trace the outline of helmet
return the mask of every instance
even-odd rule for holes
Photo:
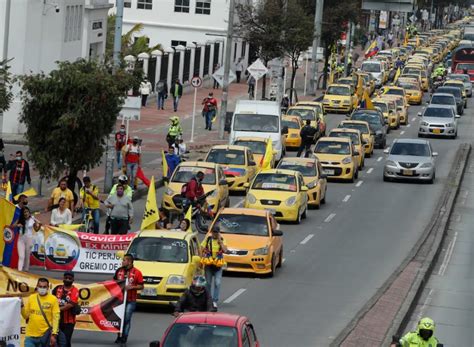
[[[192,283],[190,287],[190,290],[196,295],[200,295],[203,293],[204,293],[207,283],[205,277],[201,275],[197,275],[193,277]]]
[[[435,328],[435,322],[430,318],[426,317],[421,319],[418,323],[418,333],[423,339],[427,341],[432,336],[433,336]]]
[[[121,174],[118,178],[119,183],[122,184],[126,184],[128,182],[128,178],[127,176],[122,174],[122,176]]]

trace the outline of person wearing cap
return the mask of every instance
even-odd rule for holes
[[[127,139],[126,128],[124,124],[122,124],[118,132],[116,132],[115,137],[115,143],[116,157],[118,169],[122,167],[122,150],[125,145],[126,145],[127,141]]]
[[[99,191],[98,187],[91,183],[90,177],[86,176],[83,179],[84,186],[80,189],[79,194],[79,207],[82,207],[83,209],[82,219],[84,220],[85,215],[87,214],[87,210],[90,210],[92,214],[94,225],[94,234],[99,234],[100,218],[100,206]]]
[[[202,101],[202,105],[204,105],[203,109],[202,114],[205,118],[205,129],[211,131],[212,129],[212,122],[214,117],[215,117],[217,110],[217,101],[214,97],[212,92],[210,92],[208,96]]]
[[[176,306],[174,315],[177,316],[181,313],[186,312],[208,312],[213,310],[213,304],[207,288],[206,289],[207,283],[205,277],[201,275],[197,275],[193,277],[192,283],[190,286],[182,295]]]
[[[206,237],[201,244],[203,255],[207,254],[213,261],[205,265],[204,266],[205,276],[207,284],[207,289],[212,297],[213,307],[213,311],[217,311],[219,298],[220,289],[223,271],[224,262],[216,261],[219,259],[223,259],[223,254],[227,252],[226,242],[221,235],[219,226],[214,225],[211,232],[211,235]]]
[[[73,285],[74,281],[74,273],[70,271],[66,271],[63,275],[63,284],[57,286],[53,289],[52,293],[58,300],[60,311],[60,317],[59,330],[65,335],[65,345],[60,347],[70,347],[73,334],[76,322],[76,311],[78,307],[79,293],[78,289]]]
[[[135,190],[137,188],[135,182],[136,175],[139,167],[141,163],[141,147],[139,143],[139,138],[134,135],[132,143],[127,145],[125,157],[126,168],[127,176],[131,186],[132,184]]]
[[[127,234],[130,225],[132,224],[134,212],[132,203],[131,199],[124,194],[124,188],[120,183],[116,188],[116,194],[110,195],[105,202],[106,207],[110,209],[109,215],[110,217],[110,223],[111,233],[114,235],[120,235]]]

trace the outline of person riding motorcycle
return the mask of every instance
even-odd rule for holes
[[[171,123],[168,129],[168,133],[166,137],[167,143],[168,141],[168,146],[171,147],[177,137],[182,135],[182,128],[180,124],[179,117],[175,116],[169,118]]]
[[[201,197],[204,195],[204,190],[202,186],[202,182],[204,178],[204,173],[200,170],[195,176],[191,178],[189,182],[185,185],[184,190],[184,197],[190,201],[191,202],[195,202]]]
[[[419,346],[420,347],[435,347],[440,345],[438,339],[434,335],[435,326],[435,322],[430,318],[426,317],[421,319],[418,323],[417,330],[408,333],[396,342],[392,343],[392,346],[403,347]]]
[[[431,76],[433,80],[437,79],[439,77],[444,77],[446,73],[446,70],[443,64],[441,63],[439,63],[434,70]]]
[[[197,275],[193,277],[192,283],[188,289],[184,292],[176,305],[174,315],[177,316],[181,313],[186,312],[208,312],[212,311],[213,306],[211,297],[208,292],[206,288],[207,283],[205,277],[201,275]]]

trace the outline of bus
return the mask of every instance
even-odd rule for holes
[[[461,46],[454,50],[452,57],[452,62],[451,69],[452,73],[462,73],[466,70],[470,77],[471,82],[474,82],[474,47],[466,46]]]

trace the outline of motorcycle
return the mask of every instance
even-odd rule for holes
[[[192,208],[192,218],[194,221],[195,226],[198,232],[202,234],[206,234],[214,218],[214,214],[211,208],[207,202],[207,197],[213,194],[215,190],[211,190],[200,197],[193,202],[185,197],[179,196],[174,197],[174,202],[177,208],[183,211],[180,214],[180,219],[185,218],[186,213],[191,205]]]
[[[432,95],[437,89],[439,87],[443,85],[444,81],[443,77],[439,76],[432,81],[431,92]]]

